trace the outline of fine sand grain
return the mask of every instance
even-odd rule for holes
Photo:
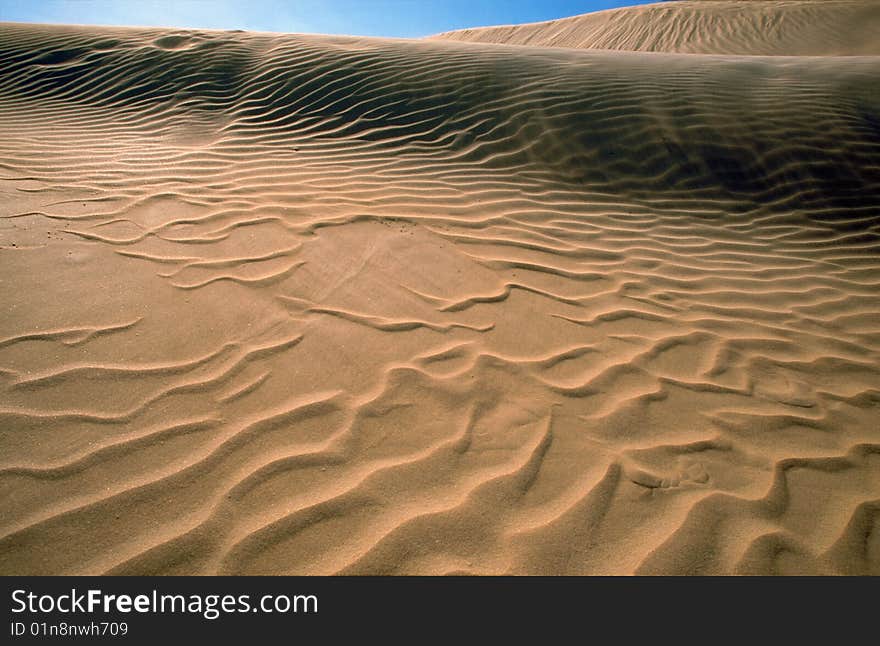
[[[632,574],[880,574],[880,100],[876,2],[716,2],[607,12],[536,27],[458,33],[488,43],[10,24],[0,28],[0,573],[63,574]],[[533,42],[604,50],[522,47]],[[740,21],[730,28],[725,13],[735,3]]]

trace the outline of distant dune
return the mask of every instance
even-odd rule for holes
[[[433,38],[474,42],[573,48],[706,54],[808,56],[880,55],[880,4],[872,0],[689,0],[677,2],[664,2],[609,10],[546,22],[459,30],[440,34]]]
[[[1,24],[0,40],[0,574],[880,574],[880,57],[875,55],[878,16],[869,2],[718,2],[659,4],[517,28],[473,30],[420,41],[232,32]],[[546,46],[655,51],[587,51]]]

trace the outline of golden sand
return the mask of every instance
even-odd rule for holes
[[[880,573],[880,49],[877,3],[865,2],[685,2],[607,12],[534,26],[468,31],[420,41],[162,29],[0,24],[0,572],[43,574],[585,574]],[[737,23],[724,13],[737,4]]]

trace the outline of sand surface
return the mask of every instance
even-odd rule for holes
[[[540,48],[515,45],[153,29],[0,24],[0,573],[50,574],[499,574],[879,574],[880,551],[880,56],[832,56],[876,52],[877,40],[840,36],[844,24],[877,30],[871,2],[754,2],[758,33],[770,4],[810,23],[795,40],[737,37],[715,19],[715,31],[687,41],[670,35],[676,52],[717,46],[720,55]],[[670,44],[648,21],[642,50]],[[684,9],[713,15],[731,2],[691,2]],[[821,56],[758,56],[796,45]]]
[[[609,10],[546,22],[459,30],[440,34],[433,38],[476,42],[555,47],[705,54],[803,56],[880,55],[880,3],[873,0],[689,0],[663,2]]]

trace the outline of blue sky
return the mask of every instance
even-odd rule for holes
[[[644,4],[648,0],[0,0],[0,21],[87,24],[163,26],[398,37],[418,37],[458,28],[540,21],[621,6]]]

